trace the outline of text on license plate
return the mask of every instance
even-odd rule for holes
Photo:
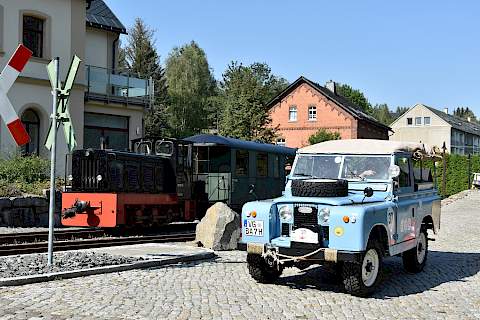
[[[263,236],[264,229],[263,228],[263,221],[248,220],[244,220],[245,235],[248,236],[259,236],[259,237]]]

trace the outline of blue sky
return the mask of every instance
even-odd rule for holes
[[[194,40],[204,49],[217,80],[230,61],[237,60],[247,64],[258,61],[268,63],[275,74],[282,76],[291,81],[302,75],[322,84],[330,79],[350,85],[363,91],[372,103],[386,103],[392,108],[422,103],[441,109],[445,107],[469,106],[480,116],[480,18],[480,1],[390,1],[350,0],[311,1],[253,0],[232,1],[194,0],[160,1],[150,0],[133,1],[120,0],[105,0],[127,28],[131,26],[135,18],[139,17],[156,30],[156,44],[163,63],[172,48]]]

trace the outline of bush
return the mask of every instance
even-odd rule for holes
[[[18,196],[25,193],[32,194],[41,194],[43,189],[48,187],[49,183],[49,161],[36,156],[24,156],[17,155],[9,159],[0,159],[0,196]]]
[[[326,130],[326,129],[321,128],[323,129],[318,130],[315,134],[311,135],[308,139],[309,144],[311,145],[322,142],[332,140],[337,140],[341,139],[340,133],[335,131],[336,132],[331,132]]]
[[[446,154],[446,190],[442,190],[443,170],[442,160],[438,161],[436,169],[437,185],[439,192],[442,197],[447,197],[470,188],[468,184],[468,178],[469,174],[468,170],[469,164],[468,156],[453,154]],[[474,172],[480,172],[480,155],[476,155],[471,157],[470,162],[471,171],[470,169],[470,184],[472,181]],[[433,165],[430,160],[428,165],[433,170]]]

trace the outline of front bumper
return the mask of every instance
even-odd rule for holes
[[[322,261],[335,262],[356,262],[360,263],[363,259],[364,252],[339,250],[328,248],[322,248],[312,245],[300,243],[293,243],[290,248],[270,246],[269,245],[254,243],[247,243],[247,252],[255,254],[263,254],[269,251],[273,251],[277,254],[291,257],[289,258],[282,258],[280,255],[280,262],[283,259],[299,258],[299,260],[315,261],[324,262]],[[300,258],[307,255],[309,256],[305,258]],[[310,253],[315,252],[314,255]]]

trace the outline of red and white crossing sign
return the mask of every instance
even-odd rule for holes
[[[7,93],[25,66],[32,55],[32,51],[25,47],[24,45],[20,44],[0,75],[0,114],[4,122],[5,122],[17,145],[21,146],[29,142],[30,138],[10,101],[7,96]]]

